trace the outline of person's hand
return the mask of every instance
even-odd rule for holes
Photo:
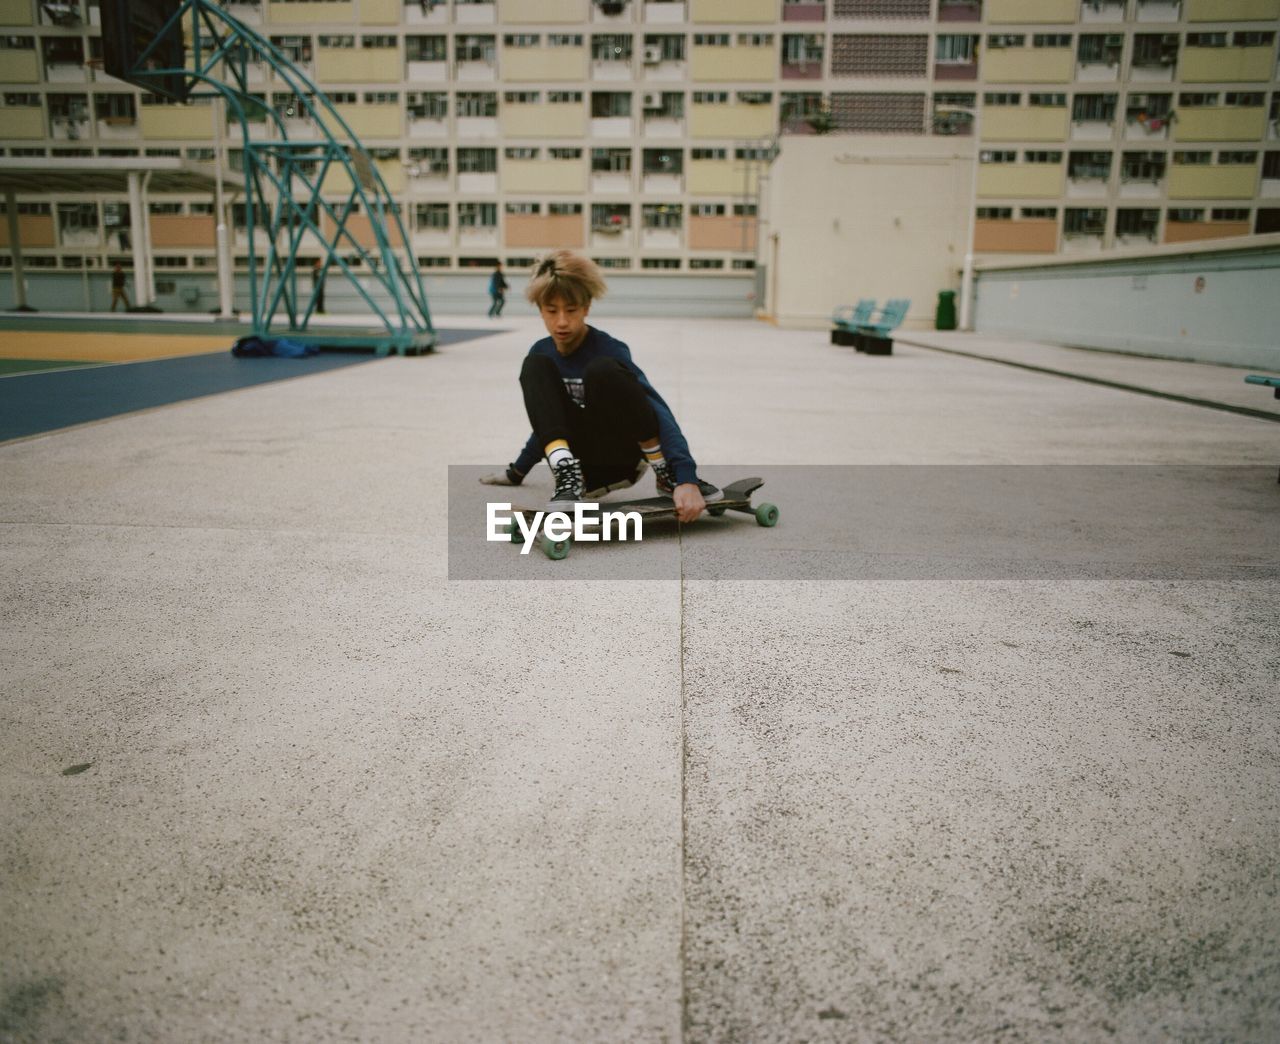
[[[683,523],[693,523],[702,514],[706,506],[705,501],[697,483],[685,483],[676,486],[673,491],[673,498],[677,520]]]
[[[503,471],[484,475],[478,481],[483,484],[505,486],[517,486],[522,483],[523,477],[508,467]]]

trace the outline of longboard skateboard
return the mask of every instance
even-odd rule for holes
[[[771,527],[777,524],[780,510],[774,505],[767,502],[752,506],[751,496],[763,483],[763,478],[751,477],[734,482],[722,488],[723,498],[707,506],[707,513],[716,518],[730,511],[752,515],[760,526]],[[609,512],[636,513],[642,518],[642,523],[676,521],[674,501],[669,497],[659,496],[629,501],[600,501],[600,508]],[[560,560],[568,555],[572,542],[571,538],[554,540],[543,533],[538,537],[540,549],[551,559]],[[541,509],[536,509],[513,506],[512,511],[531,520]],[[510,538],[513,543],[524,543],[520,527],[513,523],[510,528]]]

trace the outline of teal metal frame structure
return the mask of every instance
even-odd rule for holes
[[[411,355],[431,350],[437,342],[425,291],[400,210],[370,155],[324,93],[268,41],[209,0],[184,0],[162,29],[134,61],[131,79],[141,86],[182,75],[192,81],[189,97],[221,97],[242,130],[250,297],[254,334],[265,337],[284,337],[325,347],[372,347],[380,356],[392,353]],[[345,275],[378,322],[370,331],[308,330],[325,282],[332,272]],[[313,140],[291,140],[282,115],[248,89],[249,63],[264,63],[293,95],[318,134]],[[189,66],[179,70],[158,67],[160,40],[185,29]],[[321,272],[298,277],[298,250],[308,232],[323,246]],[[326,178],[337,169],[346,173],[352,187],[343,202],[327,202],[320,193]],[[375,242],[371,248],[361,243],[350,222],[356,214],[364,214]],[[279,138],[254,138],[251,132],[259,113],[273,123]],[[259,227],[267,232],[268,246],[260,267],[254,233]]]

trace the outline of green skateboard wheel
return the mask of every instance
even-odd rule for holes
[[[553,541],[544,537],[543,540],[543,549],[547,557],[553,560],[562,560],[569,554],[570,546],[570,542],[568,539]]]
[[[779,517],[779,509],[773,504],[766,503],[758,506],[755,511],[755,517],[758,524],[764,527],[772,527],[776,525]]]
[[[508,528],[510,542],[514,544],[519,544],[523,543],[523,537],[517,524],[513,521]]]

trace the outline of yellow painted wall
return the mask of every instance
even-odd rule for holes
[[[28,0],[0,0],[0,25],[13,26],[31,26],[35,24],[32,3]]]
[[[402,133],[401,107],[393,104],[379,104],[367,105],[357,104],[338,104],[333,107],[359,138],[399,138]]]
[[[402,64],[399,49],[329,48],[316,48],[316,69],[318,81],[326,84],[339,83],[399,83],[402,78]]]
[[[1079,0],[985,0],[984,12],[987,23],[1025,23],[1030,24],[1053,23],[1074,23],[1077,19],[1079,8]]]
[[[343,2],[326,2],[268,3],[267,17],[269,22],[275,25],[351,24],[355,22],[355,4],[347,0]]]
[[[500,66],[503,80],[508,82],[561,81],[584,81],[587,77],[587,47],[563,47],[549,48],[544,45],[537,48],[506,48],[502,49]]]
[[[746,178],[740,165],[730,159],[720,160],[692,160],[689,165],[687,175],[688,192],[695,195],[737,196],[742,194],[755,195],[757,178],[754,167]]]
[[[504,190],[510,192],[539,193],[585,193],[587,185],[587,162],[584,158],[579,160],[561,160],[555,159],[521,160],[503,159],[501,165],[501,183]]]
[[[1055,198],[1063,194],[1065,173],[1062,165],[1058,164],[983,164],[978,167],[978,196],[992,198]]]
[[[691,215],[688,219],[688,247],[695,250],[724,250],[729,251],[756,250],[757,218],[728,214],[723,216],[705,216]],[[745,245],[744,240],[744,222],[745,226]]]
[[[722,47],[692,46],[691,51],[691,78],[695,81],[773,81],[778,73],[779,63],[776,44],[771,47]]]
[[[1075,54],[1070,48],[1025,48],[985,48],[981,60],[981,72],[987,83],[1069,83],[1074,77]]]
[[[1213,21],[1224,21],[1267,20],[1280,18],[1280,0],[1184,0],[1187,20],[1192,22]]]
[[[396,193],[405,191],[406,179],[402,160],[398,159],[374,160],[375,164],[389,192]]]
[[[214,217],[210,215],[190,215],[154,214],[149,217],[152,245],[158,248],[193,248],[214,247],[216,240]]]
[[[1045,141],[1063,141],[1067,134],[1069,118],[1067,108],[1046,108],[988,107],[982,112],[980,132],[983,142],[1024,141],[1032,142]]]
[[[506,247],[532,247],[536,248],[553,247],[580,248],[585,247],[584,217],[580,215],[504,215],[504,243]]]
[[[38,83],[40,79],[39,61],[35,50],[6,50],[0,51],[0,56],[3,60],[3,69],[0,73],[0,80],[6,83]]]
[[[585,103],[563,103],[551,104],[546,102],[537,104],[504,104],[500,110],[501,128],[504,135],[533,138],[580,137],[585,133],[586,117]]]
[[[212,135],[212,117],[207,107],[196,108],[178,105],[139,106],[140,129],[144,138],[157,139],[208,140]]]
[[[1167,222],[1164,242],[1169,243],[1180,243],[1248,235],[1251,231],[1248,222]]]
[[[53,215],[18,214],[18,222],[20,243],[25,248],[52,247],[56,246]],[[10,247],[8,221],[7,216],[0,224],[0,246]]]
[[[692,0],[691,9],[691,20],[695,23],[718,23],[723,24],[746,23],[771,23],[778,20],[779,0]]]
[[[403,4],[400,0],[359,0],[360,20],[361,25],[398,25]]]
[[[519,24],[580,23],[588,20],[588,0],[498,0],[498,22],[503,25]]]
[[[1271,79],[1275,61],[1275,45],[1268,47],[1237,47],[1215,48],[1185,47],[1181,53],[1179,71],[1184,83],[1265,81]]]
[[[1210,166],[1173,164],[1169,168],[1167,196],[1171,199],[1251,199],[1256,192],[1258,173],[1255,166]]]
[[[1028,219],[1024,220],[976,220],[974,227],[974,251],[982,253],[1053,253],[1057,251],[1058,234],[1056,221],[1052,219]]]
[[[1174,140],[1180,142],[1223,141],[1252,141],[1261,139],[1266,125],[1266,110],[1262,107],[1240,108],[1220,108],[1184,108],[1176,110],[1176,118],[1173,124]]]
[[[750,105],[734,103],[726,105],[695,104],[691,106],[689,127],[691,138],[753,138],[770,136],[775,128],[772,107],[768,105]]]

